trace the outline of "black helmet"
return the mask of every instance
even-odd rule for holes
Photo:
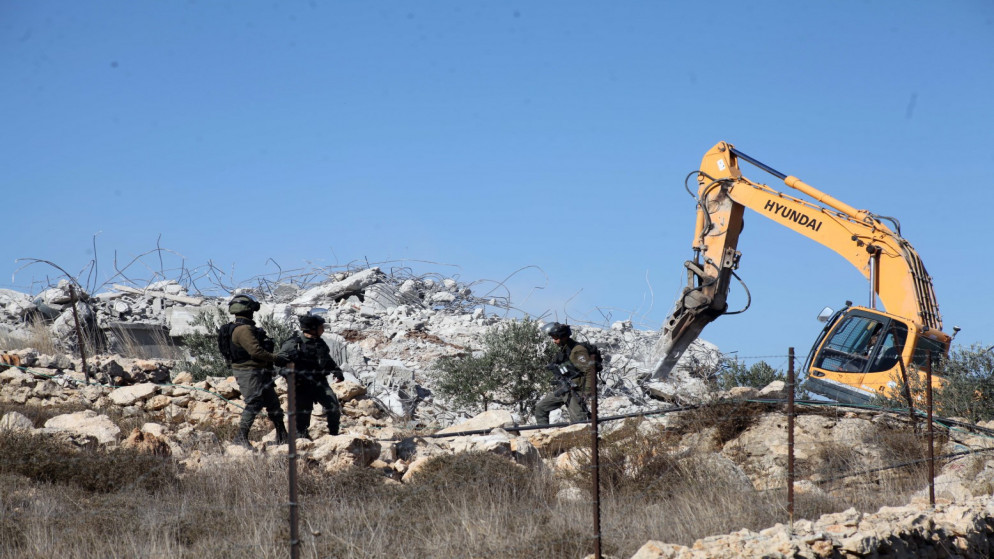
[[[238,294],[229,301],[228,309],[230,313],[236,315],[241,314],[252,313],[260,309],[260,304],[253,296],[246,294]]]
[[[301,330],[306,331],[314,331],[326,323],[325,318],[315,315],[307,314],[299,317],[299,322]]]
[[[566,338],[570,337],[572,332],[570,326],[556,322],[543,325],[542,329],[548,336],[556,338]]]

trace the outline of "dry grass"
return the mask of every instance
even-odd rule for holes
[[[767,413],[778,408],[775,404],[770,404],[740,401],[719,401],[680,413],[678,421],[680,425],[698,430],[714,428],[714,443],[719,446],[735,438],[744,431],[755,424]]]
[[[853,507],[861,511],[874,511],[883,506],[895,506],[907,503],[915,493],[928,486],[927,442],[922,435],[907,427],[877,424],[872,432],[866,435],[862,444],[858,447],[833,441],[821,442],[811,458],[798,464],[798,479],[811,478],[825,494],[822,498],[837,503],[831,507],[837,509]],[[942,434],[936,441],[936,449],[940,448],[946,437]],[[871,454],[858,449],[874,449]]]
[[[0,433],[0,557],[42,558],[167,557],[207,559],[253,557],[284,557],[289,555],[287,460],[253,456],[192,472],[183,472],[173,460],[117,451],[69,451],[44,438]],[[417,558],[428,557],[577,558],[591,552],[591,508],[589,459],[573,476],[557,477],[545,469],[529,470],[492,454],[461,454],[434,458],[409,483],[392,484],[373,469],[352,469],[330,476],[317,467],[301,463],[299,480],[302,558]],[[787,522],[786,490],[756,491],[714,453],[674,455],[668,432],[632,420],[603,437],[601,459],[601,528],[603,553],[628,558],[650,538],[687,545],[702,537]],[[900,473],[859,475],[837,483],[838,491],[796,495],[795,518],[812,518],[854,506],[865,511],[900,502],[925,484],[917,468]],[[876,462],[903,461],[919,456],[920,440],[914,433],[881,425],[868,439],[879,449]],[[871,460],[840,445],[825,444],[818,457],[806,463],[807,474],[838,475],[866,467]],[[750,419],[757,410],[736,408],[736,415]],[[743,428],[739,422],[724,429],[714,421],[711,426],[733,432]],[[51,411],[29,415],[37,424]],[[150,418],[119,418],[136,425]],[[572,487],[572,499],[561,492]],[[713,409],[702,417],[721,415]]]
[[[371,470],[351,470],[331,476],[306,468],[301,472],[302,557],[573,557],[582,556],[587,547],[580,517],[560,513],[551,501],[556,486],[553,479],[535,474],[492,455],[461,455],[434,462],[419,479],[403,486],[391,486]],[[0,557],[195,557],[199,558],[284,557],[288,555],[287,484],[283,461],[251,458],[206,471],[192,473],[155,487],[132,482],[114,491],[95,491],[63,479],[56,481],[0,470]],[[117,462],[105,464],[116,471],[122,467]]]
[[[0,333],[0,349],[5,351],[32,348],[42,354],[53,355],[60,353],[57,341],[52,335],[47,326],[41,321],[32,321],[27,326],[27,335],[23,337],[13,336],[9,334]]]
[[[156,330],[151,335],[152,344],[143,344],[129,331],[122,329],[115,329],[114,334],[119,345],[118,354],[126,358],[186,360],[187,355],[183,348],[176,345],[166,332]],[[65,353],[65,347],[52,333],[45,321],[37,320],[27,324],[26,335],[18,336],[0,332],[0,351],[7,351],[31,348],[44,355],[57,355]],[[98,353],[95,341],[84,331],[84,348],[88,357]],[[75,332],[73,336],[75,342]]]
[[[141,344],[137,338],[126,330],[119,329],[114,332],[121,346],[120,353],[123,357],[142,359],[160,359],[181,360],[186,359],[186,355],[182,347],[176,345],[167,333],[158,329],[154,330],[151,336],[153,344]]]
[[[7,402],[0,402],[0,418],[6,414],[12,412],[20,413],[30,419],[36,428],[42,427],[47,420],[59,415],[70,414],[91,408],[82,402],[64,404],[40,407],[41,406],[31,406]]]

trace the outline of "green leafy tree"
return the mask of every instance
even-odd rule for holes
[[[737,358],[731,358],[724,356],[717,377],[717,384],[720,389],[725,390],[738,386],[762,388],[777,380],[786,381],[785,375],[780,371],[774,368],[764,361],[759,361],[748,367]]]
[[[975,422],[994,419],[994,346],[985,348],[977,343],[968,347],[953,348],[948,357],[941,362],[935,374],[943,379],[941,386],[933,388],[933,411],[936,415],[946,417],[961,417]],[[877,397],[875,403],[888,407],[907,408],[908,404],[906,394],[910,393],[916,409],[921,411],[927,402],[925,376],[913,368],[908,373],[907,389],[902,379],[895,379],[896,389],[892,394]]]
[[[482,342],[483,348],[478,354],[440,359],[435,365],[437,388],[440,394],[451,399],[457,405],[486,410],[491,403],[516,404],[522,413],[530,412],[540,396],[548,387],[551,374],[544,369],[556,350],[539,328],[537,322],[527,319],[503,323],[490,328],[484,335]]]
[[[258,321],[259,325],[274,342],[275,348],[278,351],[281,345],[295,334],[295,329],[292,323],[286,320],[276,318],[272,313],[258,316]]]
[[[231,374],[230,369],[223,359],[217,344],[217,333],[219,328],[233,319],[222,307],[209,306],[200,310],[190,325],[198,328],[195,333],[184,336],[184,343],[188,349],[192,360],[186,363],[186,370],[190,372],[197,381],[203,380],[209,376],[227,376]],[[258,323],[274,341],[275,349],[294,334],[293,326],[287,322],[276,318],[272,314],[258,315]]]
[[[462,407],[487,409],[501,385],[501,380],[498,376],[498,369],[492,365],[492,358],[486,355],[469,355],[443,358],[435,363],[437,389],[440,394],[452,400],[453,404]]]
[[[208,306],[200,310],[190,325],[196,328],[196,332],[183,336],[183,342],[190,354],[191,360],[185,363],[186,370],[190,372],[197,381],[203,380],[209,376],[227,376],[231,373],[218,348],[217,341],[217,332],[220,326],[226,323],[230,320],[229,314],[220,307]]]
[[[949,417],[965,417],[973,421],[983,421],[994,419],[994,346],[985,348],[978,344],[965,348],[955,348],[941,366],[941,376],[947,381],[933,396],[938,414]]]

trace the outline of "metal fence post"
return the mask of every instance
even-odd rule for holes
[[[788,457],[787,486],[789,525],[790,534],[793,534],[794,512],[794,483],[795,475],[794,452],[795,395],[794,347],[788,348],[788,373],[787,396],[788,440]]]
[[[591,419],[591,426],[592,486],[594,532],[594,559],[601,559],[601,537],[599,487],[599,445],[598,408],[598,396],[597,373],[595,368],[589,376],[592,380]]]
[[[935,467],[934,444],[933,409],[932,370],[932,353],[928,350],[926,365],[926,394],[928,413],[927,412],[928,428],[928,444],[929,486],[929,498],[930,506],[935,507]]]
[[[297,411],[296,407],[295,370],[290,368],[286,377],[288,386],[287,390],[288,400],[288,450],[289,506],[290,528],[290,553],[291,559],[299,559],[299,529],[297,485],[296,420]]]
[[[909,380],[903,359],[897,360],[900,367],[904,389],[904,394],[909,406],[909,416],[913,427],[917,431],[917,423],[915,415],[913,399],[911,395]]]

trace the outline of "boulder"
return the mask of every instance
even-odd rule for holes
[[[585,424],[577,424],[564,427],[545,429],[531,432],[524,438],[544,456],[552,456],[557,455],[569,449],[579,446],[589,446],[591,437],[589,427]]]
[[[129,406],[143,402],[156,394],[158,390],[158,386],[150,383],[145,383],[118,388],[112,391],[108,396],[115,405],[122,406]]]
[[[79,412],[56,416],[45,422],[44,427],[53,430],[66,431],[76,434],[94,437],[100,444],[112,444],[116,442],[121,430],[106,415],[99,415],[92,409]]]
[[[351,382],[347,380],[340,382],[334,382],[334,379],[328,379],[332,382],[330,385],[341,403],[349,402],[366,395],[367,392],[366,387],[356,382]]]
[[[18,412],[7,412],[0,420],[0,431],[29,431],[34,428],[33,422],[26,416]]]
[[[509,411],[503,410],[488,410],[460,423],[452,425],[437,431],[438,435],[468,431],[488,431],[496,428],[500,428],[514,424],[513,417]]]
[[[140,453],[161,456],[171,456],[171,450],[168,444],[159,437],[151,433],[147,433],[136,427],[132,431],[128,437],[121,444],[122,448],[130,448],[134,449]]]
[[[380,456],[380,443],[371,437],[347,434],[335,436],[328,435],[314,441],[315,447],[310,453],[310,458],[324,463],[326,471],[331,472],[339,471],[352,466],[366,467]]]

